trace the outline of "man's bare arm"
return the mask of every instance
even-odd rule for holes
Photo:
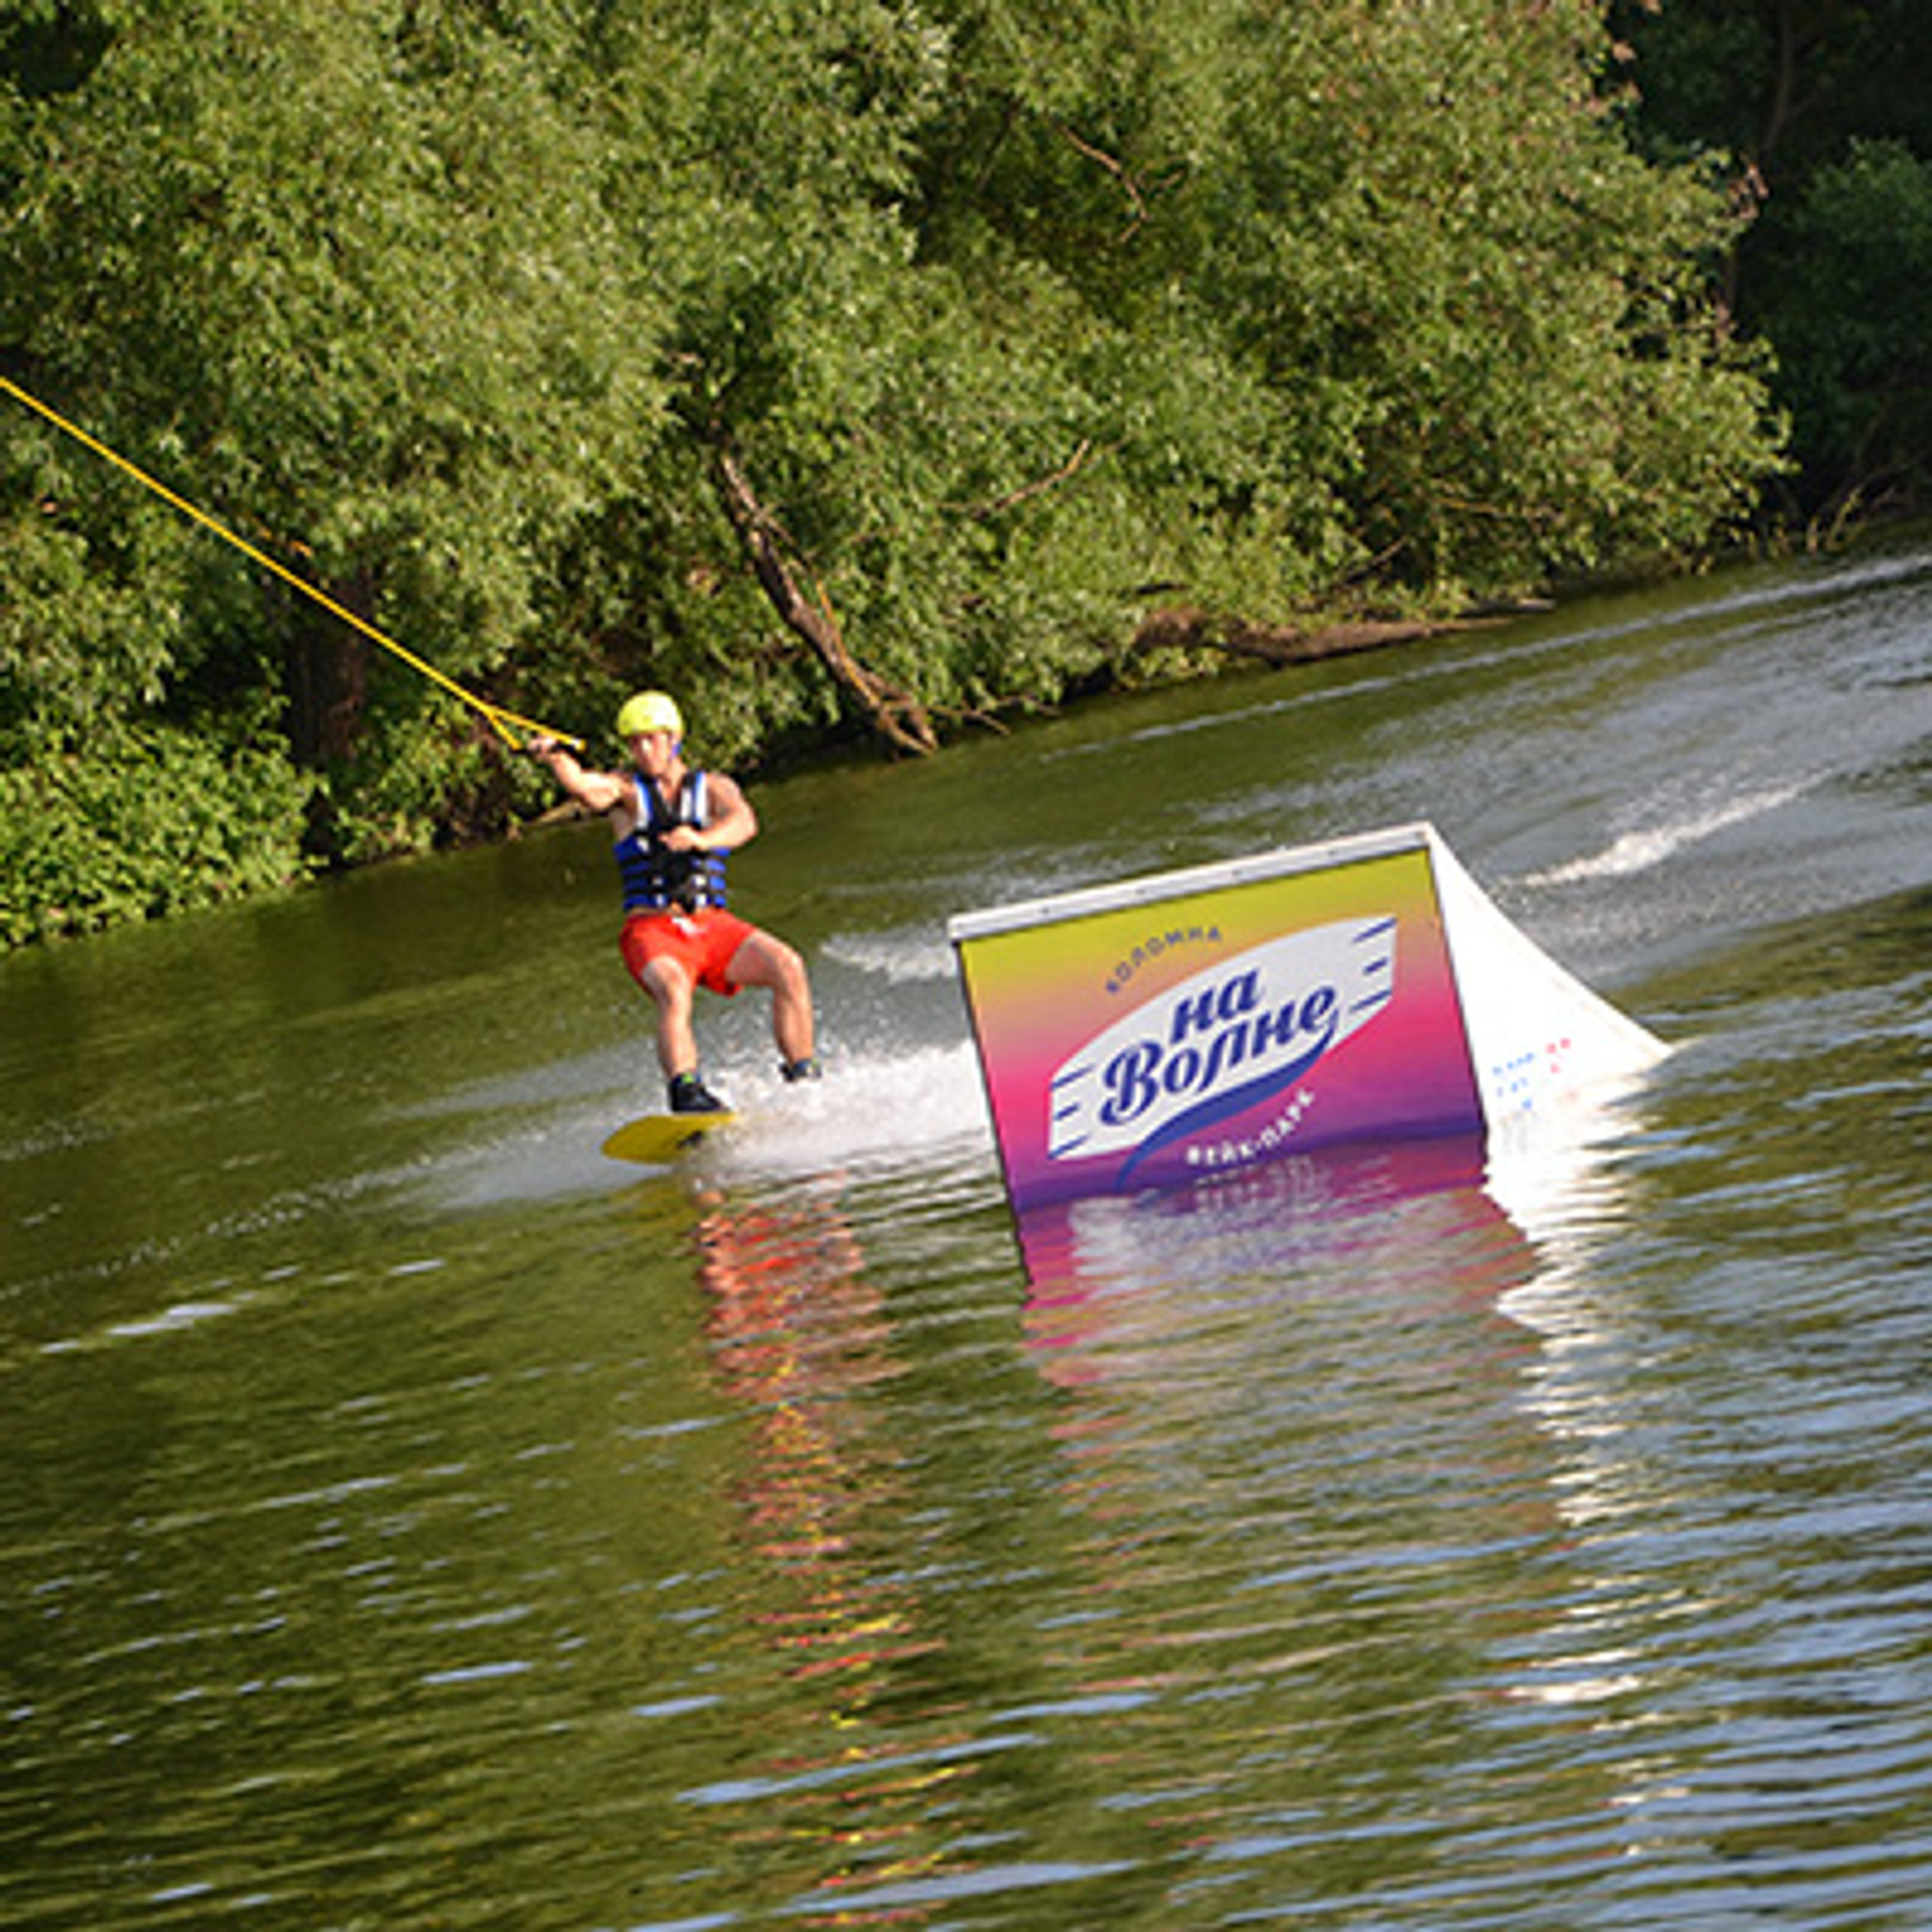
[[[593,812],[604,814],[630,805],[629,787],[618,774],[585,769],[569,750],[553,738],[532,738],[524,749],[545,766],[565,793]]]

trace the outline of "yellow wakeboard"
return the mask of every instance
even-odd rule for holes
[[[665,1165],[690,1151],[710,1134],[731,1123],[737,1117],[728,1111],[698,1114],[660,1114],[644,1116],[619,1126],[602,1143],[602,1152],[609,1158],[648,1165]]]

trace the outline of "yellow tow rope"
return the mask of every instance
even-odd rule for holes
[[[553,739],[582,751],[582,740],[498,707],[464,689],[451,678],[150,475],[1,374],[0,388],[134,479],[198,524],[225,541],[483,716],[512,749],[523,749],[517,730]]]

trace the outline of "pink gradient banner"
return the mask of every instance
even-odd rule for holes
[[[1295,1151],[1349,1142],[1482,1130],[1483,1120],[1427,845],[1418,839],[1401,849],[1264,876],[1175,875],[1199,885],[1167,893],[1159,880],[1120,895],[1072,895],[1062,917],[1051,901],[1002,927],[998,913],[955,921],[953,933],[1009,1195],[1016,1210],[1084,1195],[1201,1180]]]

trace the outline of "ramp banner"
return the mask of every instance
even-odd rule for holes
[[[1658,1044],[1565,974],[1492,906],[1425,824],[959,916],[950,923],[1009,1195],[1014,1208],[1211,1178],[1293,1151],[1345,1143],[1480,1132],[1500,1114],[1534,1107],[1573,1081],[1577,1059],[1623,1067],[1656,1057]]]

